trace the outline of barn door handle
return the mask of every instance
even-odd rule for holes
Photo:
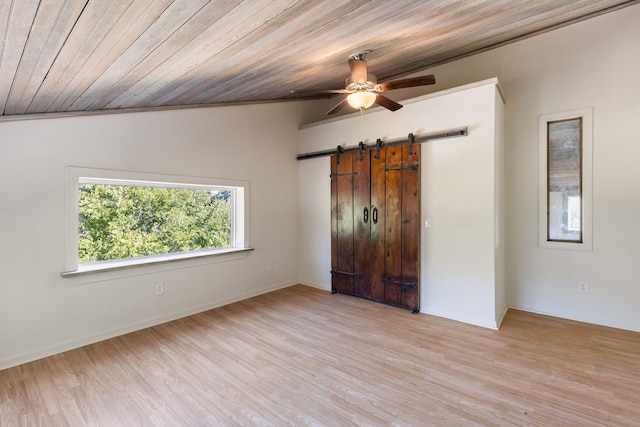
[[[372,210],[372,220],[374,224],[377,224],[378,218],[378,211],[376,207],[375,206]]]
[[[369,217],[369,211],[368,207],[364,207],[363,215],[364,223],[368,223]]]

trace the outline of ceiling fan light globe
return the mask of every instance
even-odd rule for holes
[[[355,109],[366,109],[372,106],[375,102],[377,97],[376,93],[363,91],[361,92],[356,92],[348,95],[347,101],[350,106]]]

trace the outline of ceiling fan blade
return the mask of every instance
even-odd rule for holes
[[[347,102],[347,100],[346,98],[337,104],[326,113],[326,115],[331,115],[335,114],[341,110]]]
[[[398,80],[386,82],[380,84],[380,88],[383,90],[389,90],[427,85],[435,84],[435,75],[426,75],[417,77]]]
[[[392,111],[395,111],[403,107],[402,105],[382,95],[378,94],[375,103],[379,105]]]
[[[292,95],[293,94],[301,94],[312,95],[319,94],[317,95],[328,94],[340,94],[347,93],[349,92],[344,89],[336,89],[334,90],[291,90]]]
[[[357,59],[349,58],[349,66],[351,70],[351,82],[356,83],[362,84],[366,84],[368,79],[367,69],[367,65],[365,60],[361,59]]]

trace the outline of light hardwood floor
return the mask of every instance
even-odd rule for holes
[[[36,425],[57,426],[212,426],[221,425],[433,426],[443,425],[623,426],[640,425],[640,334],[510,310],[499,332],[357,299],[299,285],[44,359],[0,372],[0,426]]]

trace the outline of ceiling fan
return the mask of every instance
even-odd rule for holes
[[[429,75],[378,83],[375,75],[367,72],[367,64],[365,58],[370,51],[369,50],[350,55],[348,61],[351,72],[351,75],[345,80],[345,89],[325,90],[292,90],[291,93],[313,95],[336,94],[348,94],[348,96],[328,111],[326,114],[331,116],[339,111],[347,104],[356,109],[363,110],[377,104],[390,110],[395,111],[403,107],[402,105],[382,95],[380,93],[389,90],[435,84],[435,79],[434,75]]]

